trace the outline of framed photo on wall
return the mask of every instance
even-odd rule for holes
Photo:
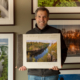
[[[60,34],[58,33],[56,34],[23,34],[23,66],[26,66],[28,68],[46,68],[46,69],[48,68],[52,68],[54,66],[58,66],[58,68],[61,68],[61,59],[60,54],[61,56],[61,52],[60,49],[61,51],[60,46]]]
[[[0,34],[0,79],[3,80],[14,80],[14,33],[10,32],[3,32],[1,33]]]
[[[14,25],[14,1],[12,0],[0,0],[0,25]]]
[[[51,14],[56,13],[80,13],[80,1],[79,0],[75,1],[77,0],[69,0],[71,1],[67,0],[63,1],[59,0],[31,0],[31,6],[32,4],[31,10],[32,8],[32,13],[35,13],[35,10],[39,7],[45,7],[49,10]]]
[[[63,37],[65,41],[65,43],[68,49],[67,53],[67,57],[65,63],[71,63],[69,64],[74,63],[80,63],[80,20],[78,19],[49,19],[48,24],[49,25],[56,28],[61,30]],[[32,19],[32,28],[35,28],[36,20]]]

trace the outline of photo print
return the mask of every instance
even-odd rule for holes
[[[61,68],[61,56],[60,58],[61,53],[61,49],[60,45],[61,47],[60,42],[60,33],[55,33],[57,34],[23,34],[23,66],[26,66],[28,68],[52,68],[54,66],[58,66],[58,68]]]
[[[9,5],[8,0],[0,0],[0,18],[7,18],[9,16],[8,13],[9,9],[8,11],[8,3]]]
[[[32,9],[31,7],[32,11],[31,9],[32,14],[34,14],[36,9],[40,7],[44,7],[48,9],[50,14],[59,13],[73,13],[71,14],[76,13],[80,13],[80,0],[31,0],[31,2],[32,6],[31,4]]]
[[[26,52],[27,56],[27,61],[30,62],[56,62],[57,60],[57,41],[55,40],[27,40],[26,45],[27,43],[26,47],[27,45],[27,52],[26,50],[27,54]]]
[[[75,7],[80,6],[80,0],[63,0],[65,1],[61,0],[38,0],[38,7]]]
[[[61,30],[63,37],[65,41],[66,45],[68,48],[67,57],[80,57],[80,25],[49,25],[51,26]]]
[[[2,79],[2,76],[4,80],[8,79],[8,39],[3,39],[5,38],[1,39],[0,37],[0,79]]]

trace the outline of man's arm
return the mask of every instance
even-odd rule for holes
[[[63,38],[62,33],[61,34],[61,65],[63,65],[65,61],[67,56],[67,52],[68,48],[66,46],[65,42]]]

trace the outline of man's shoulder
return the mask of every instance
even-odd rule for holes
[[[61,30],[57,28],[56,28],[53,26],[48,25],[49,28],[57,30]]]
[[[53,26],[53,27],[49,25],[48,24],[49,29],[47,29],[55,32],[61,32],[61,30],[56,28]]]

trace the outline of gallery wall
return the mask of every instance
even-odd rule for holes
[[[15,54],[14,52],[15,58],[14,57],[15,67],[17,63],[17,55],[18,57],[17,52],[17,35],[20,34],[24,34],[29,30],[31,29],[31,19],[34,19],[34,14],[31,14],[31,0],[14,0],[14,18],[15,24],[12,26],[0,26],[0,32],[15,32]],[[50,18],[75,18],[80,19],[80,14],[50,14]],[[15,73],[14,77],[15,75],[15,80],[28,80],[27,74],[27,70],[25,71],[20,71],[17,69],[15,69]],[[79,68],[80,66],[80,64],[66,64],[62,66],[64,67],[62,68]]]

